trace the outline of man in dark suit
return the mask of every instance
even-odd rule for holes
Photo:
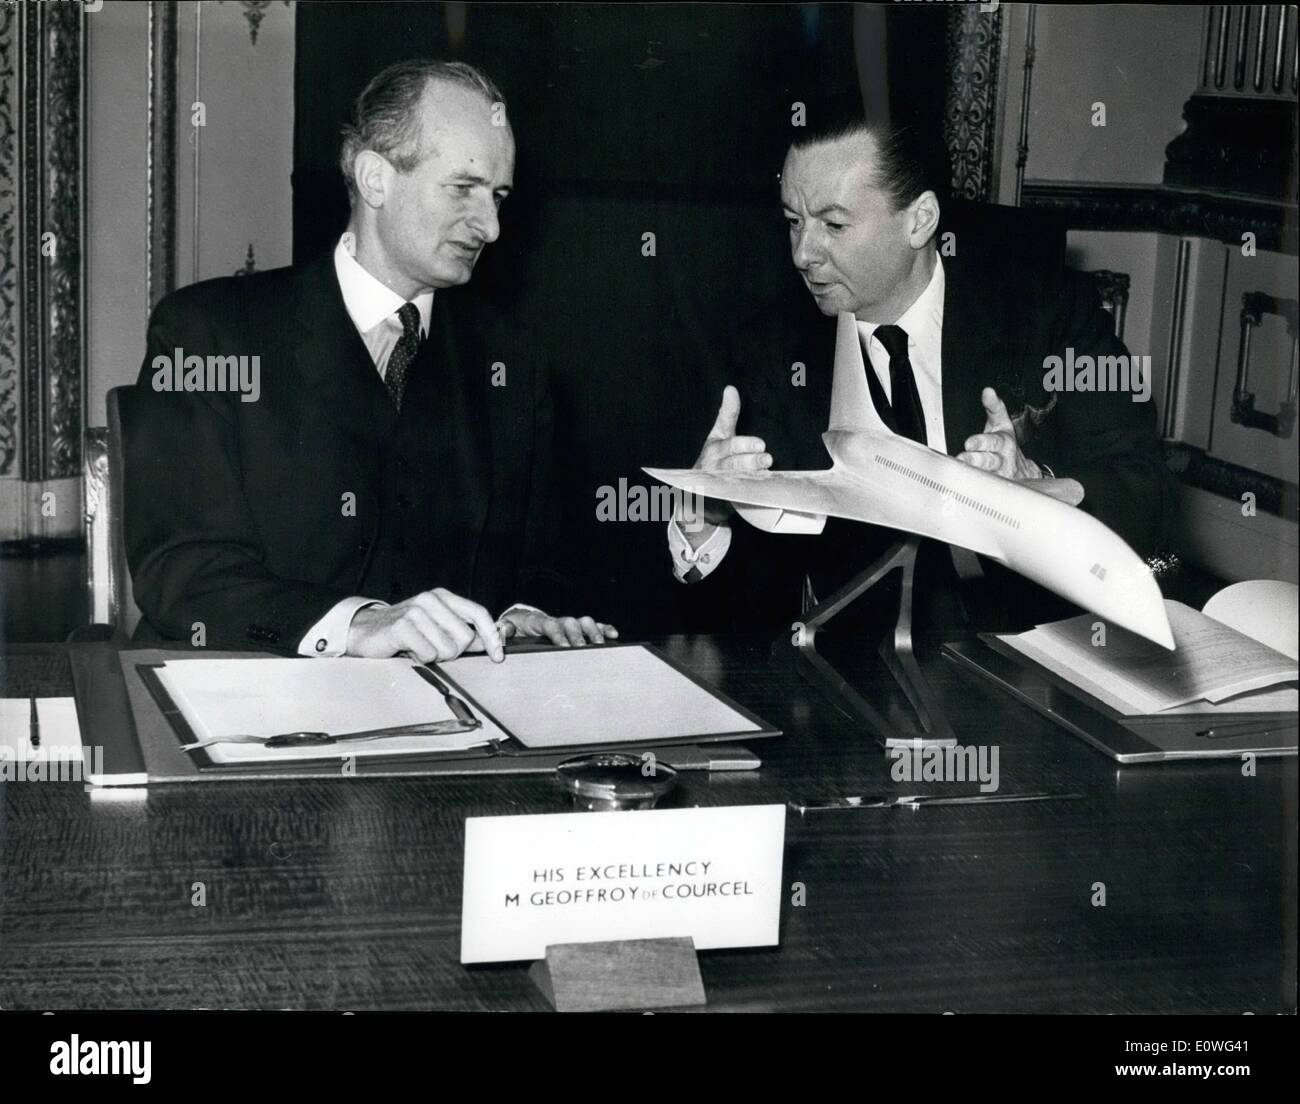
[[[781,194],[795,267],[810,296],[792,296],[742,329],[730,360],[733,380],[695,466],[709,470],[818,469],[830,466],[820,435],[827,429],[837,313],[848,310],[857,318],[872,399],[889,427],[978,467],[1016,480],[1030,480],[1091,512],[1146,556],[1160,548],[1173,497],[1157,444],[1149,373],[1145,393],[1047,391],[1048,357],[1126,355],[1111,322],[1083,277],[1025,252],[1015,240],[992,241],[940,224],[940,184],[947,174],[942,152],[911,127],[876,127],[841,106],[817,120],[793,142],[782,171]],[[668,528],[675,575],[719,602],[732,625],[767,627],[799,617],[805,576],[816,599],[823,599],[870,564],[898,533],[832,517],[819,537],[768,534],[738,522],[725,504],[708,502],[700,517],[678,517]],[[986,567],[981,613],[997,609],[996,628],[1066,611],[1042,591],[992,563]],[[924,541],[917,586],[923,614],[943,628],[960,619],[957,578],[943,548]],[[838,619],[863,617],[870,603],[843,612]]]
[[[137,637],[297,652],[302,655],[383,657],[405,652],[427,662],[481,649],[501,660],[503,638],[540,635],[565,646],[602,641],[617,631],[590,618],[558,618],[513,602],[523,597],[548,604],[570,599],[551,557],[548,504],[552,414],[545,368],[531,343],[461,291],[482,249],[499,235],[498,208],[512,187],[515,146],[501,94],[485,75],[464,64],[418,61],[394,65],[375,78],[358,99],[355,122],[345,132],[341,163],[352,201],[352,219],[333,253],[301,267],[199,283],[165,297],[151,318],[146,359],[125,413],[127,555],[143,617]]]

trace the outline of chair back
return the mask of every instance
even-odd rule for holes
[[[94,623],[112,625],[129,639],[140,619],[140,612],[134,603],[132,583],[126,560],[123,522],[124,486],[124,454],[121,405],[129,386],[110,389],[107,395],[107,426],[87,428],[84,437],[83,460],[87,578],[90,618]]]

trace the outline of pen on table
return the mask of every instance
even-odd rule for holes
[[[1256,722],[1236,725],[1220,725],[1195,732],[1195,736],[1208,739],[1223,738],[1264,736],[1276,731],[1286,730],[1297,727],[1295,721],[1285,721],[1274,725],[1260,725]]]
[[[895,797],[872,796],[868,798],[853,796],[798,802],[790,800],[789,805],[802,815],[810,811],[839,811],[851,809],[919,808],[929,805],[953,805],[1036,802],[1055,800],[1077,800],[1085,796],[1079,793],[1061,793],[1035,792],[1006,794],[984,793],[948,796],[938,795],[906,795]]]
[[[30,696],[29,733],[30,744],[33,749],[39,748],[40,744],[40,726],[37,700],[35,696]]]

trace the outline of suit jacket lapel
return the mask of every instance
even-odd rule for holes
[[[984,377],[996,337],[992,332],[993,320],[985,295],[966,267],[949,258],[945,262],[945,285],[941,350],[942,395],[945,436],[948,454],[955,456],[963,450],[966,439],[984,429],[984,415],[980,399],[982,387],[995,381]]]
[[[459,475],[459,485],[448,489],[459,509],[468,515],[470,526],[481,539],[492,491],[492,437],[488,394],[490,365],[471,317],[470,305],[460,296],[445,290],[435,293],[429,338],[431,363],[424,365],[431,375],[434,402],[445,405],[447,425],[457,427],[452,438],[457,459],[454,469]]]
[[[344,305],[331,254],[326,254],[306,266],[301,281],[301,289],[295,312],[294,355],[304,387],[309,393],[304,401],[315,399],[329,420],[347,426],[354,434],[360,426],[364,437],[391,432],[396,420],[396,412],[382,380]]]

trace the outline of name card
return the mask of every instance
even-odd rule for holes
[[[549,944],[680,937],[691,937],[697,949],[778,944],[785,821],[785,805],[751,806],[467,818],[461,948],[461,963],[542,959]]]

